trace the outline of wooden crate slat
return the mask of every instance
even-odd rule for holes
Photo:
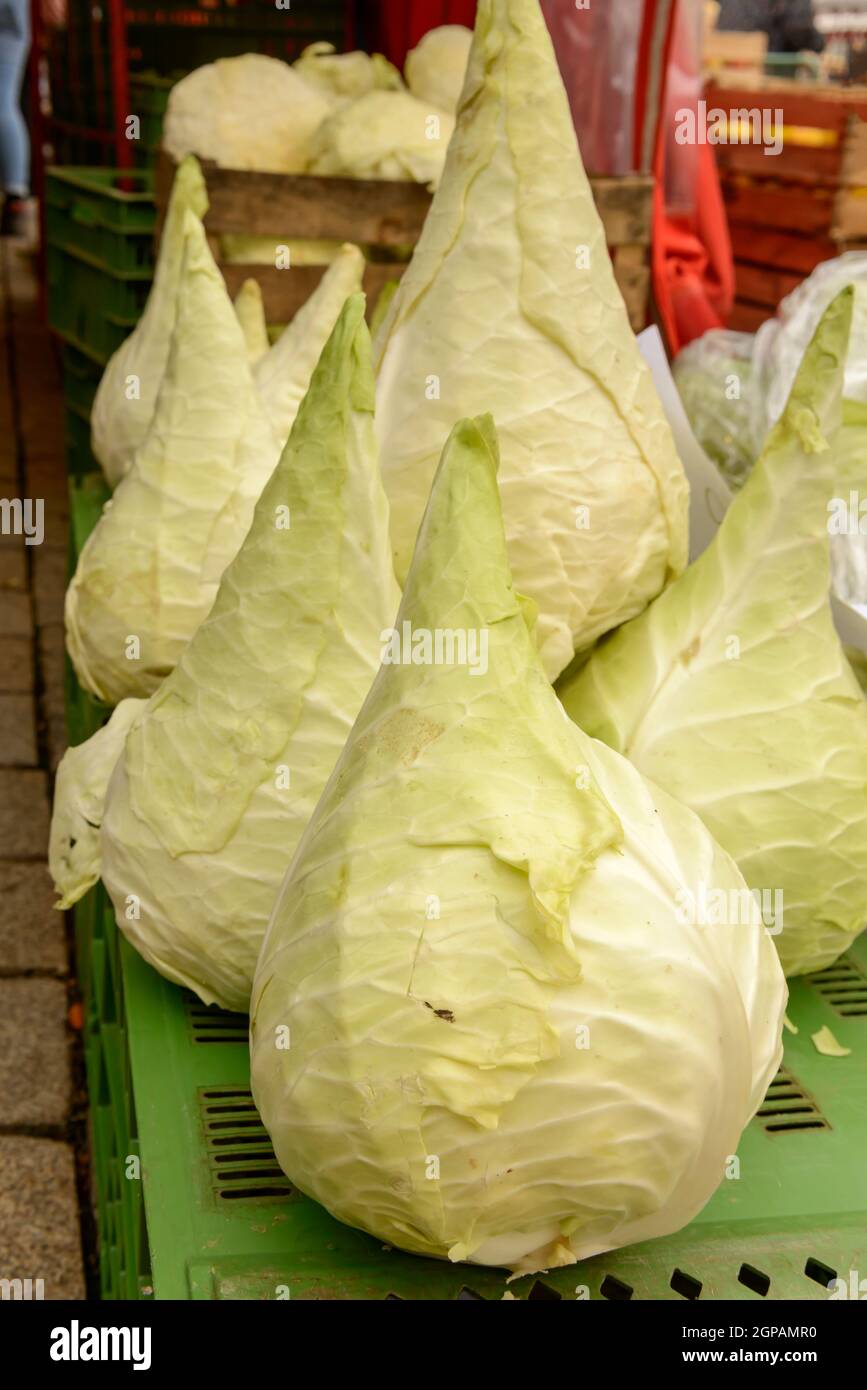
[[[730,222],[786,230],[794,230],[806,234],[827,233],[831,225],[834,205],[833,189],[805,189],[794,186],[777,186],[738,179],[725,179],[723,185],[724,198]]]
[[[842,144],[832,148],[818,148],[786,144],[779,156],[767,155],[761,145],[734,144],[716,146],[718,166],[723,175],[744,175],[771,180],[788,180],[809,185],[837,187],[842,163]]]
[[[727,326],[735,331],[747,333],[755,333],[761,325],[771,317],[773,312],[770,308],[740,301],[736,301],[728,320]]]
[[[632,245],[649,246],[651,238],[653,193],[654,181],[652,177],[635,175],[623,178],[591,176],[590,181],[597,209],[604,226],[609,247]]]
[[[861,91],[856,94],[849,89],[805,88],[805,84],[796,82],[787,83],[782,79],[777,82],[767,82],[757,89],[711,82],[706,88],[705,97],[709,111],[713,108],[721,108],[727,111],[741,109],[782,109],[784,125],[836,131],[842,136],[849,113],[867,115],[867,93]]]
[[[406,247],[407,255],[418,240],[432,197],[422,186],[407,182],[261,173],[224,169],[205,159],[201,162],[210,202],[205,222],[209,242],[219,262],[220,237],[230,234],[274,238],[275,244],[295,240],[347,241],[388,251]],[[631,321],[636,330],[645,327],[650,284],[649,249],[651,237],[654,180],[648,175],[624,177],[591,177],[590,181]],[[220,263],[230,294],[235,295],[245,278],[254,278],[261,286],[268,322],[286,324],[314,289],[325,270],[325,265],[297,265],[286,271],[273,265]],[[157,161],[155,185],[159,235],[177,166],[163,150]],[[371,306],[386,281],[399,278],[406,266],[393,261],[368,263],[363,283]]]
[[[253,278],[258,282],[262,291],[267,321],[272,324],[287,324],[306,301],[318,284],[328,266],[322,265],[298,266],[283,270],[258,264],[221,264],[221,269],[230,295],[233,299],[246,279]],[[388,281],[399,279],[405,268],[403,264],[368,264],[364,271],[363,288],[368,298],[368,313],[371,311],[381,290]]]
[[[736,260],[787,270],[807,276],[819,263],[836,255],[836,246],[830,237],[812,238],[777,230],[771,230],[758,226],[745,226],[733,222],[730,227],[732,244]]]
[[[805,277],[794,273],[779,270],[766,266],[758,266],[742,262],[735,262],[736,291],[737,298],[761,306],[767,306],[774,311],[780,301],[799,285]]]

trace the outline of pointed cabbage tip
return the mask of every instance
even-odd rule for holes
[[[375,381],[372,364],[371,340],[365,317],[366,307],[366,294],[359,289],[347,296],[323,355],[328,353],[331,342],[335,343],[337,352],[352,351],[351,404],[355,410],[373,414],[375,407]]]
[[[204,227],[201,218],[189,207],[184,210],[183,227],[183,273],[204,269],[210,272],[219,272],[209,247]]]
[[[199,161],[195,155],[190,153],[184,156],[177,166],[174,177],[171,194],[172,198],[179,196],[202,218],[207,211],[209,204],[206,184]]]
[[[817,453],[828,449],[827,438],[841,423],[843,374],[849,341],[853,313],[855,289],[851,284],[839,292],[826,309],[803,356],[784,412],[771,437],[781,429],[794,429],[807,453]]]
[[[506,602],[509,611],[518,611],[507,556],[501,502],[497,480],[499,453],[497,433],[491,414],[462,419],[453,427],[442,452],[418,535],[405,589],[407,602],[430,608],[429,597],[450,590],[459,603],[465,599],[499,608]],[[439,582],[448,580],[441,592]]]

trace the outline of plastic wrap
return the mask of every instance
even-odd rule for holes
[[[568,96],[585,166],[591,173],[617,175],[634,171],[633,148],[635,77],[645,0],[607,0],[583,10],[559,0],[542,0],[542,6]]]
[[[697,439],[732,487],[738,489],[744,482],[756,458],[752,428],[753,361],[754,335],[720,329],[707,332],[680,352],[673,365],[673,372],[680,396]]]

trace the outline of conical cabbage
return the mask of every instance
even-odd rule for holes
[[[580,159],[567,100],[538,0],[481,0],[462,99],[441,182],[414,253],[375,345],[377,423],[384,479],[390,502],[397,577],[403,581],[439,454],[455,419],[490,409],[498,421],[503,462],[500,480],[511,564],[517,586],[537,603],[542,660],[551,679],[603,633],[638,613],[686,563],[688,489],[665,416],[631,330],[606,247],[605,236]]]
[[[197,160],[191,156],[183,160],[176,172],[161,238],[151,291],[138,325],[111,358],[97,388],[91,412],[91,447],[111,486],[115,486],[129,469],[150,428],[176,322],[178,293],[185,242],[185,222],[187,211],[203,218],[208,206],[206,186]]]
[[[377,464],[373,414],[374,386],[362,294],[349,299],[323,353],[282,458],[258,502],[249,535],[223,579],[213,610],[134,725],[110,785],[102,828],[102,874],[121,928],[157,970],[229,1009],[247,1010],[256,958],[280,882],[378,667],[381,632],[393,622],[400,597],[391,566],[386,503]]]
[[[319,358],[348,296],[360,290],[365,266],[364,258],[356,245],[344,244],[313,292],[268,352],[257,364],[254,376],[266,411],[276,434],[282,444],[287,439]]]
[[[580,673],[561,682],[564,706],[581,727],[627,756],[644,774],[698,812],[771,912],[778,950],[787,975],[819,970],[835,961],[867,922],[867,705],[836,634],[829,604],[829,510],[839,458],[826,442],[839,427],[842,379],[851,315],[852,291],[844,291],[829,307],[808,348],[782,417],[772,430],[754,471],[732,502],[714,541],[682,577],[641,616],[600,646]]]
[[[279,458],[280,447],[268,422],[248,364],[242,331],[207,243],[201,221],[188,212],[177,316],[170,352],[151,427],[131,470],[122,480],[83,549],[65,601],[67,647],[80,682],[89,691],[109,703],[150,695],[175,665],[184,647],[213,604],[222,573],[239,549],[251,520],[256,499]]]
[[[146,706],[145,700],[127,699],[118,705],[105,725],[87,740],[66,750],[57,768],[49,843],[48,866],[59,900],[56,905],[60,910],[72,907],[99,878],[101,869],[100,831],[108,785],[133,721]]]
[[[682,1227],[709,1198],[777,1066],[786,990],[773,946],[751,912],[743,925],[692,926],[682,903],[706,885],[752,900],[735,866],[694,814],[648,784],[628,762],[570,725],[545,676],[509,576],[496,476],[496,442],[490,416],[455,427],[436,477],[387,655],[283,883],[260,955],[251,1002],[252,1081],[257,1105],[289,1179],[343,1220],[413,1252],[529,1271],[561,1264]]]
[[[254,365],[266,355],[270,348],[261,289],[258,282],[253,278],[248,278],[243,283],[234,301],[234,308],[243,332],[249,361]]]

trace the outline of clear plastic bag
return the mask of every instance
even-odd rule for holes
[[[563,0],[542,0],[542,8],[551,34],[569,100],[585,166],[590,173],[618,175],[634,171],[633,147],[635,78],[645,0],[609,0],[582,10]]]
[[[756,336],[754,367],[757,388],[754,397],[753,437],[760,445],[768,430],[781,415],[803,354],[824,311],[838,292],[848,284],[856,285],[856,293],[851,336],[845,375],[844,394],[847,399],[867,403],[867,252],[854,251],[820,264],[807,279],[780,303],[775,317],[761,326]]]
[[[673,374],[685,409],[696,437],[708,455],[717,465],[729,484],[736,489],[743,485],[756,457],[752,429],[753,358],[754,336],[723,329],[714,329],[692,342],[678,354],[673,365]]]

